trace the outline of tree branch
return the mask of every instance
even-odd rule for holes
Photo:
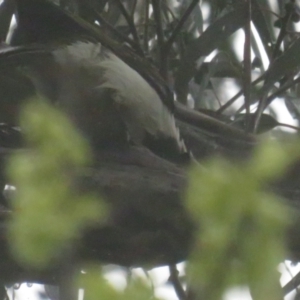
[[[199,2],[199,0],[193,0],[188,7],[179,21],[172,33],[170,37],[167,41],[164,46],[164,54],[167,58],[172,45],[180,32],[184,24],[187,20],[190,15],[196,6]]]
[[[173,286],[177,296],[179,300],[186,300],[187,298],[186,292],[185,291],[182,286],[181,281],[180,283],[178,271],[176,265],[171,265],[169,266],[170,276],[169,281],[171,282]]]
[[[120,0],[115,0],[115,1],[119,8],[122,14],[127,22],[131,33],[136,44],[138,48],[138,53],[143,54],[143,50],[141,48],[140,40],[137,32],[136,27],[134,23],[133,18],[127,11],[123,4]]]

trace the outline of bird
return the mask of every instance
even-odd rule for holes
[[[16,66],[29,79],[36,92],[65,113],[82,135],[90,144],[92,149],[104,162],[92,167],[95,172],[107,169],[107,174],[121,175],[115,170],[123,158],[115,161],[113,154],[108,162],[102,151],[119,153],[139,153],[147,156],[147,163],[151,161],[151,166],[147,168],[138,163],[125,162],[127,169],[136,170],[141,167],[148,176],[141,176],[139,184],[132,182],[137,177],[125,175],[127,181],[122,180],[122,184],[116,184],[116,178],[105,177],[102,182],[98,182],[99,176],[84,177],[82,181],[83,189],[95,191],[110,205],[108,222],[86,231],[83,235],[79,251],[83,257],[95,257],[102,261],[126,266],[161,265],[183,261],[187,256],[193,243],[194,225],[181,198],[186,185],[186,173],[185,168],[191,160],[191,155],[182,140],[174,118],[174,106],[167,89],[162,89],[155,79],[160,80],[156,75],[147,76],[146,72],[128,64],[129,61],[140,62],[139,57],[125,47],[120,50],[109,38],[103,37],[92,28],[48,0],[15,0],[17,26],[8,45],[0,49],[0,70],[10,70]],[[161,184],[152,179],[158,174],[162,176]],[[80,189],[77,179],[75,186]],[[142,150],[135,152],[132,148]]]
[[[190,157],[175,122],[172,103],[161,96],[156,88],[108,47],[100,43],[97,39],[97,34],[87,28],[70,14],[47,0],[16,0],[16,17],[18,25],[12,36],[10,46],[0,50],[0,64],[12,62],[23,67],[24,72],[31,81],[37,92],[66,113],[75,126],[89,142],[94,149],[113,148],[130,144],[145,146],[154,153],[173,162],[186,164]]]

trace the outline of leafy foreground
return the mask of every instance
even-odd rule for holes
[[[275,179],[299,156],[299,145],[284,146],[269,141],[257,149],[251,161],[238,166],[221,159],[214,159],[200,167],[196,166],[191,170],[189,185],[186,198],[187,206],[198,228],[192,253],[187,264],[187,284],[191,292],[185,294],[185,299],[220,299],[226,290],[235,285],[248,284],[254,299],[282,299],[276,266],[285,259],[284,238],[284,231],[288,216],[288,211],[278,198],[263,189],[270,180]],[[17,187],[17,191],[12,199],[13,217],[10,223],[10,236],[11,250],[20,263],[38,268],[46,268],[53,260],[59,260],[61,252],[71,255],[76,249],[76,242],[82,230],[105,219],[107,208],[100,199],[91,194],[85,195],[78,193],[72,183],[72,178],[80,168],[88,164],[91,156],[85,142],[61,114],[41,101],[34,101],[24,109],[22,120],[22,126],[28,146],[31,150],[14,155],[9,164],[8,171],[10,177]],[[103,278],[96,264],[90,264],[80,267],[83,273],[74,268],[69,270],[73,284],[64,288],[74,290],[80,287],[85,289],[85,300],[97,299],[148,299],[152,297],[153,292],[149,284],[140,280],[133,280],[123,292],[115,291]]]
[[[87,146],[83,140],[71,126],[69,122],[59,113],[42,102],[34,102],[26,107],[23,116],[23,125],[29,146],[33,150],[16,155],[11,161],[8,173],[17,187],[17,195],[13,200],[14,216],[10,228],[10,233],[12,249],[23,263],[41,267],[46,266],[65,243],[76,238],[82,229],[90,223],[99,221],[103,215],[103,205],[91,195],[78,195],[77,187],[72,187],[72,178],[76,173],[77,169],[87,164],[89,155]]]
[[[285,259],[284,238],[284,231],[288,218],[288,211],[277,197],[263,190],[266,183],[280,175],[284,170],[298,155],[298,146],[283,147],[273,141],[260,146],[251,161],[239,166],[235,166],[223,160],[217,159],[211,161],[205,165],[206,170],[194,169],[191,173],[190,187],[188,191],[188,204],[191,212],[196,220],[199,220],[199,230],[191,259],[188,265],[188,274],[193,286],[197,287],[197,291],[206,299],[220,299],[225,290],[232,285],[249,285],[254,299],[283,299],[279,287],[279,275],[275,266]]]

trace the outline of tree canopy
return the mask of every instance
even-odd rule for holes
[[[299,113],[299,5],[298,1],[246,0],[221,1],[217,0],[110,0],[23,0],[22,12],[17,0],[4,0],[0,5],[0,180],[2,193],[0,201],[0,279],[2,287],[2,299],[6,297],[5,286],[19,282],[38,282],[60,286],[61,299],[76,299],[73,286],[85,288],[85,299],[128,297],[150,298],[152,292],[141,280],[134,280],[122,294],[109,287],[95,267],[100,263],[113,263],[129,267],[151,268],[167,264],[170,269],[170,279],[179,299],[220,299],[229,286],[249,284],[253,299],[280,299],[296,287],[297,277],[281,290],[277,284],[276,264],[285,259],[299,260],[300,247],[299,232],[299,190],[300,182],[298,129]],[[188,167],[175,164],[166,157],[159,157],[146,148],[135,145],[115,152],[95,148],[71,126],[70,120],[45,99],[35,96],[34,86],[23,67],[24,61],[36,56],[37,61],[48,55],[45,50],[77,38],[84,36],[103,45],[141,75],[157,93],[174,116],[182,138],[196,161]],[[183,289],[175,264],[187,260],[186,276],[187,288]],[[8,192],[8,186],[16,186],[16,192]],[[10,47],[14,47],[14,56],[9,56]],[[282,110],[289,121],[282,120]],[[52,71],[45,69],[45,77]]]

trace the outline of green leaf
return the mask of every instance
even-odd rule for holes
[[[52,259],[60,253],[65,246],[80,236],[81,231],[87,226],[100,221],[106,211],[100,199],[90,195],[82,195],[74,186],[73,181],[78,173],[89,161],[90,153],[85,142],[63,115],[42,101],[34,101],[25,107],[22,117],[22,126],[29,149],[12,157],[8,167],[8,173],[11,180],[17,186],[17,192],[12,202],[14,214],[10,224],[10,240],[13,252],[20,263],[37,267],[44,267],[50,263]]]
[[[188,264],[188,277],[196,293],[201,295],[204,299],[220,299],[227,288],[238,284],[243,285],[248,284],[256,299],[280,299],[281,294],[278,283],[279,275],[276,270],[276,266],[284,259],[284,229],[288,219],[287,214],[287,209],[274,195],[263,190],[263,188],[269,180],[274,179],[286,169],[292,161],[299,157],[299,143],[283,146],[278,143],[270,142],[264,144],[256,151],[252,160],[246,164],[240,165],[233,165],[223,159],[216,159],[207,163],[204,168],[194,168],[191,173],[187,197],[188,209],[199,226],[199,230],[193,252]]]
[[[100,294],[102,300],[112,300],[110,299],[119,300],[133,300],[131,299],[147,300],[151,299],[156,300],[157,298],[153,296],[153,288],[148,283],[144,281],[140,278],[132,278],[125,289],[121,292],[115,290],[103,277],[100,269],[94,266],[90,266],[86,268],[84,273],[79,276],[77,281],[79,286],[83,287],[85,292],[84,297],[85,300],[98,300]]]

